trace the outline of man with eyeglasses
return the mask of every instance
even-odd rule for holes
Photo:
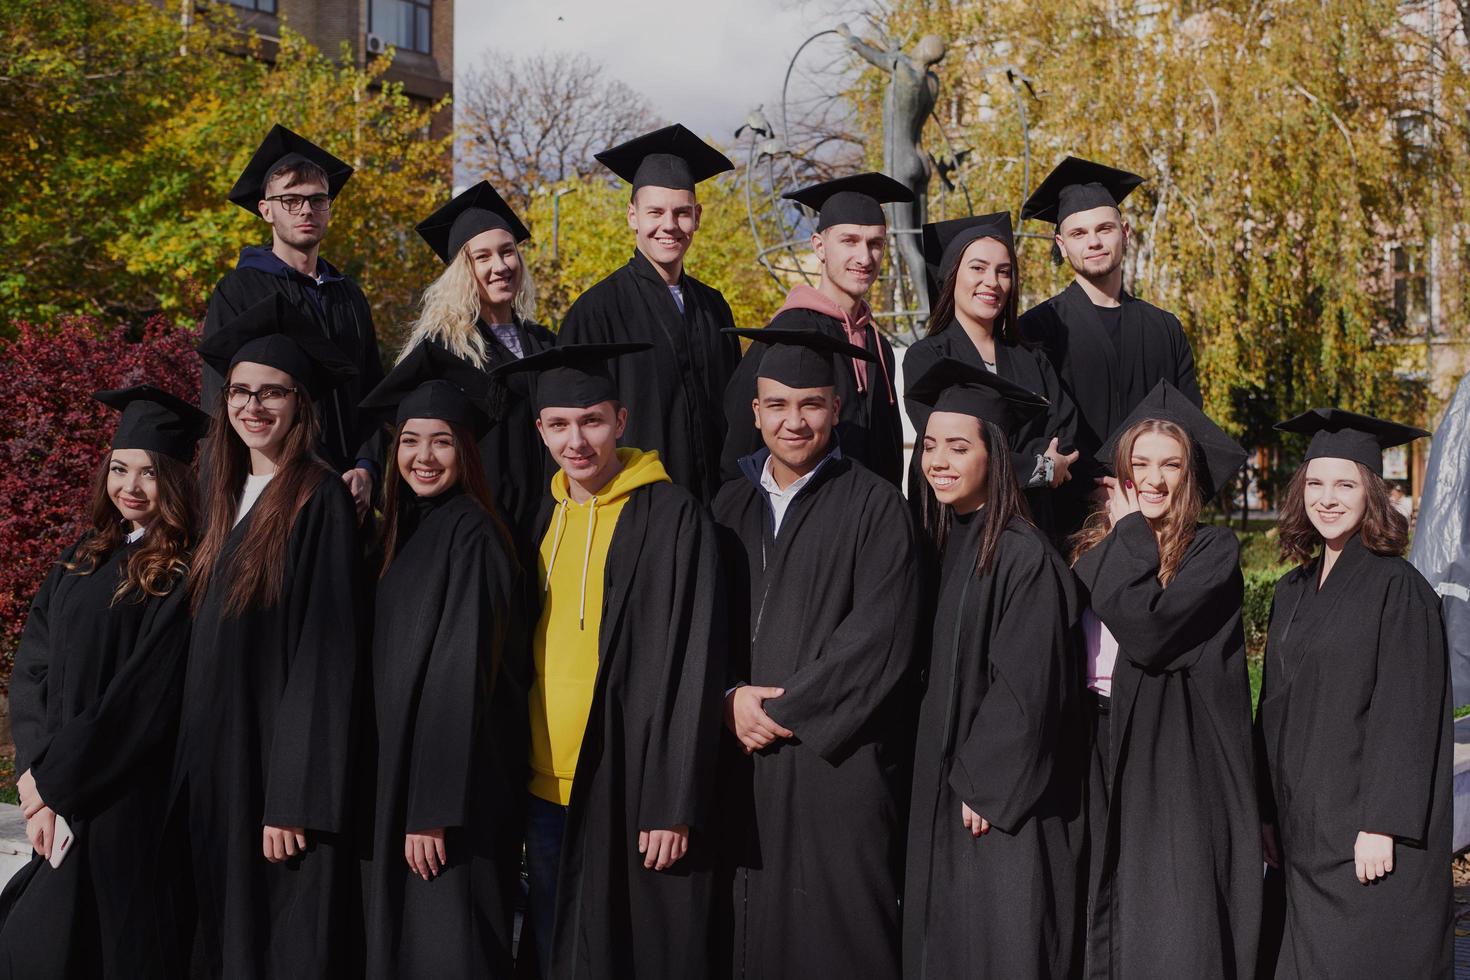
[[[236,267],[219,281],[211,296],[203,329],[206,338],[261,298],[277,292],[322,332],[356,368],[357,375],[327,395],[320,407],[322,422],[320,453],[343,477],[357,507],[359,519],[367,512],[378,467],[367,419],[359,419],[358,401],[384,377],[370,308],[359,286],[319,256],[335,198],[354,171],[348,164],[279,124],[272,128],[229,193],[229,200],[262,218],[271,228],[272,245],[244,247]],[[209,367],[202,368],[202,406],[212,411],[223,380]]]

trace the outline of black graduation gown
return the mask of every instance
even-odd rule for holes
[[[1261,913],[1262,857],[1251,748],[1251,705],[1242,620],[1243,586],[1236,539],[1228,528],[1200,524],[1171,584],[1161,589],[1157,579],[1159,556],[1155,537],[1142,514],[1130,514],[1074,566],[1095,614],[1119,642],[1112,682],[1110,725],[1112,776],[1105,847],[1094,895],[1090,897],[1088,958],[1091,976],[1109,968],[1119,978],[1247,978],[1254,972]]]
[[[372,861],[365,867],[367,977],[510,977],[514,904],[519,877],[521,829],[517,813],[525,780],[525,623],[518,568],[488,512],[462,491],[450,498],[423,500],[425,514],[378,584],[372,662],[378,752]],[[438,876],[426,882],[409,868],[404,857],[404,834],[445,827],[447,862]]]
[[[1282,853],[1286,903],[1282,944],[1275,977],[1447,977],[1451,975],[1452,740],[1447,657],[1439,598],[1415,568],[1402,558],[1374,554],[1354,535],[1318,592],[1320,558],[1285,575],[1276,586],[1257,723],[1261,754],[1263,819],[1276,824]],[[1359,830],[1394,836],[1394,871],[1366,887],[1355,878],[1354,846]]]
[[[358,657],[353,504],[340,478],[323,470],[317,487],[296,516],[287,548],[281,600],[271,608],[251,608],[236,617],[224,616],[225,594],[233,575],[234,554],[252,524],[254,509],[233,529],[193,624],[172,796],[184,808],[199,917],[196,944],[209,977],[308,978],[340,975],[344,957],[360,953],[360,904],[353,887],[356,867],[346,834],[348,777],[353,761],[353,707]],[[306,827],[309,853],[278,864],[268,863],[261,852],[264,825]]]
[[[741,354],[737,338],[719,331],[735,326],[723,294],[686,273],[680,279],[685,308],[682,315],[668,287],[648,259],[636,251],[628,263],[588,289],[570,307],[558,334],[560,344],[627,342],[650,342],[654,349],[608,362],[608,367],[630,416],[620,444],[656,452],[673,482],[689,491],[706,504],[719,488],[719,456],[726,432],[720,401]]]
[[[75,835],[73,850],[57,870],[38,855],[12,879],[0,904],[9,911],[0,929],[0,976],[20,978],[155,978],[162,968],[154,869],[190,628],[183,587],[139,603],[133,595],[114,605],[111,599],[137,544],[125,544],[104,557],[89,575],[65,571],[78,546],[69,547],[48,575],[34,601],[16,655],[10,682],[10,717],[17,774],[31,768],[42,800],[69,823]]]
[[[1080,805],[1077,669],[1073,640],[1078,610],[1072,574],[1037,529],[1015,518],[1001,539],[990,573],[978,578],[974,569],[986,520],[983,512],[956,518],[944,557],[925,692],[919,714],[904,894],[904,975],[912,980],[970,977],[1059,978],[1069,974],[1079,905]],[[989,832],[976,840],[961,822],[962,802],[991,823]]]
[[[479,447],[483,467],[496,504],[516,541],[519,560],[523,568],[534,569],[538,542],[534,538],[535,527],[547,499],[552,472],[550,458],[536,428],[533,398],[535,376],[528,372],[510,374],[496,383],[505,386],[503,418],[480,440]],[[556,346],[556,335],[538,324],[517,319],[516,325],[524,356]],[[489,371],[516,358],[482,322],[481,332],[486,342],[487,354],[485,369]]]
[[[1143,398],[1162,380],[1171,383],[1197,405],[1202,405],[1192,349],[1177,317],[1123,291],[1121,298],[1122,311],[1118,347],[1114,346],[1083,287],[1075,282],[1025,313],[1019,320],[1020,333],[1029,341],[1040,345],[1053,365],[1061,385],[1076,406],[1076,447],[1081,453],[1071,478],[1054,498],[1061,536],[1066,537],[1080,528],[1089,509],[1085,496],[1095,488],[1094,478],[1104,474],[1094,455]]]
[[[837,354],[836,391],[841,400],[837,434],[843,453],[897,487],[903,487],[903,438],[900,411],[893,388],[895,360],[891,344],[870,323],[866,329],[865,348],[881,357],[884,366],[868,361],[866,390],[859,393],[856,370],[849,358]],[[757,342],[751,344],[726,388],[723,401],[728,430],[721,461],[721,475],[725,481],[740,479],[742,459],[763,449],[762,437],[755,425],[751,406],[757,391],[757,373],[768,345]],[[783,312],[780,325],[785,329],[815,329],[847,342],[847,334],[841,322],[816,310],[795,309]]]
[[[701,505],[683,488],[662,481],[632,490],[617,520],[606,562],[597,679],[573,780],[557,885],[551,975],[561,980],[647,978],[694,979],[705,975],[712,875],[712,842],[709,823],[725,664],[724,604],[714,531]],[[692,828],[686,857],[662,872],[644,868],[637,846],[639,830],[666,829],[683,824]]]
[[[216,285],[208,304],[201,336],[207,337],[254,303],[274,293],[282,293],[298,311],[320,327],[356,367],[358,373],[329,394],[321,405],[321,439],[318,449],[323,458],[339,473],[351,469],[359,458],[377,460],[381,454],[377,442],[366,442],[373,434],[373,424],[360,416],[357,403],[381,381],[384,375],[370,307],[358,284],[327,266],[332,275],[319,286],[309,285],[310,280],[293,270],[286,276],[248,265],[227,272]],[[201,365],[201,407],[212,413],[222,379],[209,365]],[[322,295],[323,303],[316,302],[312,292]]]
[[[1018,482],[1024,487],[1035,469],[1037,455],[1043,454],[1054,437],[1065,454],[1076,444],[1076,408],[1067,392],[1062,388],[1050,361],[1039,348],[996,342],[996,374],[1048,399],[1050,407],[1011,434],[1010,443]],[[907,349],[902,367],[906,391],[942,357],[952,357],[983,368],[984,359],[962,327],[955,321],[941,332],[922,338]],[[922,471],[922,443],[930,411],[929,407],[905,397],[904,405],[915,432],[915,446],[908,472],[908,500],[917,509],[924,477]],[[1048,487],[1024,489],[1033,519],[1042,530],[1054,534],[1053,490]]]
[[[769,499],[758,483],[765,451],[743,462],[747,476],[724,485],[712,508],[721,528],[732,607],[731,643],[749,640],[732,654],[728,687],[741,682],[785,688],[784,696],[764,702],[766,713],[796,735],[748,757],[728,732],[723,739],[720,780],[722,870],[728,882],[713,950],[721,973],[749,978],[896,977],[900,971],[900,898],[909,771],[913,744],[911,673],[920,616],[918,566],[911,517],[897,488],[839,453],[830,456],[791,502],[775,539]]]

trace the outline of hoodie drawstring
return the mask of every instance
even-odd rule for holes
[[[585,628],[586,591],[590,560],[596,524],[598,497],[592,496],[588,502],[589,507],[588,526],[584,547],[584,557],[579,602],[579,628]],[[543,594],[549,590],[553,568],[559,552],[559,544],[566,521],[570,498],[561,501],[557,509],[557,518],[550,555],[548,559]]]
[[[596,521],[598,498],[594,495],[589,502],[588,528],[586,538],[584,552],[584,565],[582,573],[579,606],[579,628],[584,628],[585,621],[586,589],[590,558]]]
[[[543,589],[543,594],[549,592],[552,572],[557,555],[562,531],[565,526],[567,510],[569,500],[563,499],[557,509],[558,518],[556,524],[550,556],[547,563],[546,580]]]

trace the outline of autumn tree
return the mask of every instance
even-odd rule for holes
[[[462,170],[489,180],[514,208],[525,209],[535,188],[598,173],[595,153],[659,126],[646,98],[619,80],[610,77],[601,64],[583,53],[559,52],[519,56],[491,50],[464,74],[457,92]]]
[[[8,138],[0,141],[0,172],[6,173],[7,191],[0,199],[0,297],[7,320],[43,320],[60,313],[86,312],[135,322],[158,310],[183,319],[235,261],[242,246],[270,240],[262,222],[226,201],[226,194],[264,133],[278,120],[352,163],[358,171],[338,200],[324,254],[360,282],[374,307],[381,333],[391,336],[409,317],[416,294],[435,272],[435,259],[410,230],[449,190],[450,139],[425,139],[431,117],[449,105],[425,106],[384,80],[390,61],[379,57],[360,69],[342,52],[322,52],[286,29],[270,62],[260,56],[259,40],[240,37],[227,4],[198,5],[194,24],[185,33],[175,12],[144,0],[11,0],[0,10],[0,122]]]
[[[968,152],[959,176],[975,198],[975,211],[1012,208],[1058,159],[1073,153],[1143,173],[1148,180],[1124,205],[1134,231],[1126,284],[1138,295],[1179,314],[1196,350],[1207,411],[1253,445],[1277,443],[1266,423],[1310,405],[1330,404],[1411,419],[1423,412],[1423,392],[1405,361],[1402,326],[1393,316],[1387,245],[1418,234],[1442,170],[1408,152],[1399,121],[1419,108],[1423,91],[1403,78],[1405,48],[1414,41],[1395,0],[1345,0],[1328,7],[1272,0],[1178,0],[1144,3],[1062,0],[990,0],[984,4],[941,0],[892,0],[883,23],[894,38],[937,32],[950,41],[950,55],[941,66],[945,120]],[[1032,224],[1021,257],[1025,301],[1035,302],[1059,288],[1071,272],[1049,265],[1046,227]],[[1023,174],[1023,112],[1031,147],[1031,174]]]

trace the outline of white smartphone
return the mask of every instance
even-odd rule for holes
[[[75,839],[72,830],[64,817],[57,814],[55,820],[55,834],[50,855],[48,861],[53,869],[59,868],[71,849]]]

